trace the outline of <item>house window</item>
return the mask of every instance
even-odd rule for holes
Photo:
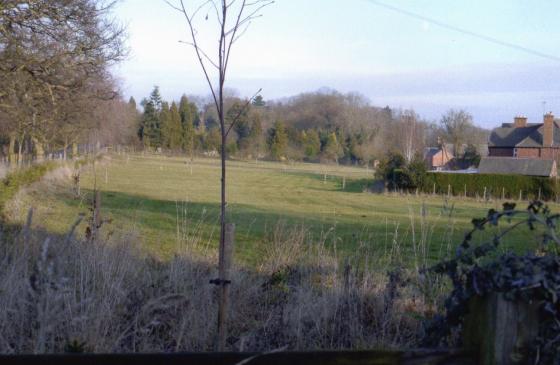
[[[513,153],[513,157],[518,157],[518,149],[516,148],[514,148]]]

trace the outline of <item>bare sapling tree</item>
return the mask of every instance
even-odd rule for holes
[[[169,5],[183,15],[188,26],[189,40],[184,42],[194,48],[195,53],[211,92],[218,116],[221,134],[221,198],[220,221],[220,274],[228,271],[223,269],[229,259],[224,256],[232,249],[226,246],[226,231],[231,232],[231,228],[226,230],[226,210],[227,206],[226,193],[226,154],[227,138],[239,118],[249,106],[254,98],[259,94],[260,90],[239,110],[238,115],[226,124],[226,116],[224,91],[226,78],[234,44],[244,35],[253,20],[262,16],[261,11],[266,7],[274,3],[274,0],[200,0],[194,4],[190,1],[181,0],[173,2],[172,0],[163,0]],[[222,351],[225,347],[225,326],[227,314],[227,288],[229,281],[221,277],[213,282],[222,287],[218,317],[218,327],[217,350]],[[202,47],[199,29],[200,21],[207,21],[214,16],[218,25],[217,52],[212,53]]]

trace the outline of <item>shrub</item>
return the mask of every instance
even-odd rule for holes
[[[384,160],[381,163],[377,173],[377,178],[384,180],[387,185],[390,189],[402,189],[409,190],[423,187],[426,174],[426,167],[424,161],[417,156],[411,162],[407,164],[403,156],[397,153],[392,153]]]
[[[8,174],[8,175],[4,180],[0,182],[0,213],[4,208],[6,202],[10,199],[24,186],[38,181],[49,171],[55,166],[51,163],[47,163],[45,164],[35,165],[29,168],[15,171]]]

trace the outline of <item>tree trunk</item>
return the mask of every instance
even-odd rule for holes
[[[65,140],[63,150],[63,160],[66,161],[67,157],[68,141],[68,140],[66,137]]]
[[[9,155],[9,162],[11,166],[15,165],[17,161],[17,157],[15,152],[16,136],[14,135],[10,135],[9,146],[8,157]]]
[[[18,142],[18,165],[22,165],[23,163],[23,146],[25,138],[25,136],[26,135],[22,134]]]
[[[44,161],[44,150],[43,146],[40,142],[36,137],[33,137],[31,138],[35,149],[36,157],[36,161],[40,163]]]
[[[73,142],[72,145],[72,157],[73,159],[77,159],[79,154],[78,149],[78,144],[75,142]]]

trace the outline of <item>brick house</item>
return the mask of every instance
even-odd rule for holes
[[[425,161],[427,165],[430,170],[436,170],[440,171],[446,169],[451,161],[455,158],[447,145],[437,147],[429,147],[425,149],[424,156]]]
[[[527,123],[527,117],[515,117],[513,123],[505,123],[500,127],[493,130],[490,136],[488,148],[489,152],[489,157],[508,157],[547,160],[553,160],[557,162],[560,156],[560,128],[552,113],[547,113],[543,119],[543,123]]]

